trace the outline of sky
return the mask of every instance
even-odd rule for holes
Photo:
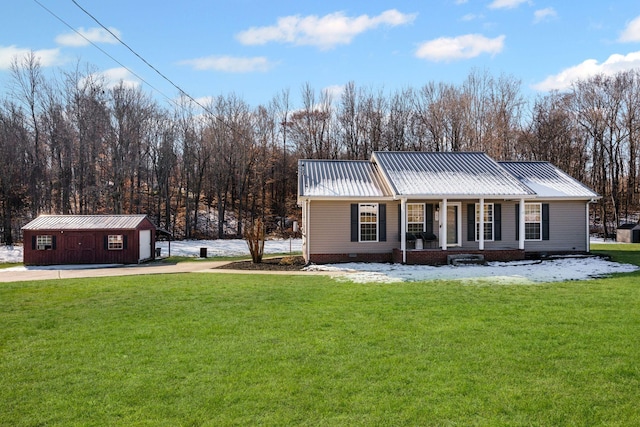
[[[345,280],[357,283],[391,283],[409,281],[436,280],[457,280],[467,284],[494,285],[533,285],[538,283],[583,280],[609,276],[614,273],[634,272],[639,268],[633,265],[616,263],[599,257],[566,257],[541,261],[493,262],[486,265],[451,266],[433,266],[369,263],[354,263],[319,265],[312,265],[306,268],[311,271],[341,272],[345,275],[332,276],[337,280]],[[238,239],[220,239],[218,240],[188,240],[171,242],[171,255],[197,257],[201,247],[207,247],[209,256],[250,255],[245,241]],[[302,239],[270,240],[265,242],[265,254],[295,252],[300,253],[302,246]],[[4,275],[11,275],[15,271],[38,270],[86,269],[106,267],[102,265],[68,265],[66,266],[19,266],[0,270],[0,278]],[[0,246],[0,262],[22,262],[23,246],[10,247]],[[168,253],[168,242],[159,241],[157,245],[165,257]]]
[[[9,67],[13,58],[34,50],[47,76],[79,68],[102,74],[111,86],[121,80],[143,88],[164,104],[177,97],[180,89],[199,101],[234,94],[253,106],[267,105],[273,98],[288,91],[294,103],[305,84],[318,92],[326,90],[336,98],[346,83],[353,82],[355,86],[388,93],[408,87],[417,89],[430,82],[443,82],[458,85],[473,71],[487,72],[493,76],[508,75],[521,81],[524,94],[543,94],[551,90],[566,90],[574,79],[640,67],[640,2],[636,0],[484,0],[386,1],[284,0],[280,1],[220,0],[149,1],[145,0],[0,0],[0,96],[5,96],[10,79]]]

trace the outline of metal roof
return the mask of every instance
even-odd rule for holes
[[[538,197],[543,198],[599,198],[598,194],[593,191],[572,177],[548,162],[532,162],[500,162],[498,163],[525,185],[535,192]]]
[[[298,164],[299,174],[299,182],[298,191],[300,197],[312,196],[317,197],[387,197],[391,195],[383,181],[376,165],[369,161],[312,160],[299,160]]]
[[[146,215],[41,215],[21,228],[27,230],[88,230],[92,229],[99,230],[122,229],[136,229],[146,217]]]
[[[405,196],[417,195],[422,196],[438,196],[442,197],[457,196],[461,197],[520,196],[528,196],[536,194],[524,185],[483,152],[375,152],[372,156],[372,161],[376,162],[386,177],[396,195]]]

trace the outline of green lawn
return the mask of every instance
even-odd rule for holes
[[[557,426],[638,425],[640,413],[640,272],[600,280],[525,286],[464,285],[453,283],[354,284],[337,282],[325,277],[210,274],[165,275],[0,284],[0,426],[91,425],[181,426],[317,425]],[[615,255],[640,262],[638,249]]]

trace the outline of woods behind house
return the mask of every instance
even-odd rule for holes
[[[290,89],[280,89],[267,104],[252,107],[233,93],[197,102],[183,95],[162,106],[147,89],[124,82],[111,86],[92,68],[80,65],[46,78],[34,53],[12,62],[10,82],[0,90],[0,152],[0,242],[10,244],[20,239],[20,227],[39,214],[148,214],[157,225],[183,238],[243,236],[243,225],[260,219],[269,231],[285,231],[287,219],[296,218],[297,159],[368,159],[375,150],[482,151],[497,160],[548,160],[603,196],[592,208],[593,219],[600,232],[608,234],[624,219],[637,216],[640,199],[640,70],[595,76],[575,83],[568,92],[555,92],[527,98],[518,78],[473,70],[461,85],[427,81],[423,87],[391,91],[348,83],[338,96],[304,84],[294,105]]]

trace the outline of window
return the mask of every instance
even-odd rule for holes
[[[52,250],[53,248],[53,237],[50,235],[38,235],[36,238],[36,246],[37,250]]]
[[[124,249],[124,240],[123,235],[109,235],[108,238],[108,250],[120,250]]]
[[[485,203],[484,206],[484,241],[494,241],[494,203]],[[475,204],[475,235],[476,241],[480,240],[479,230],[480,220],[480,209],[479,204]]]
[[[359,204],[359,229],[360,233],[359,237],[359,241],[364,242],[374,242],[378,241],[378,204]]]
[[[421,233],[425,231],[425,204],[420,204],[413,203],[411,204],[407,204],[407,232],[416,234]]]
[[[525,240],[542,240],[542,204],[538,203],[525,203]]]

